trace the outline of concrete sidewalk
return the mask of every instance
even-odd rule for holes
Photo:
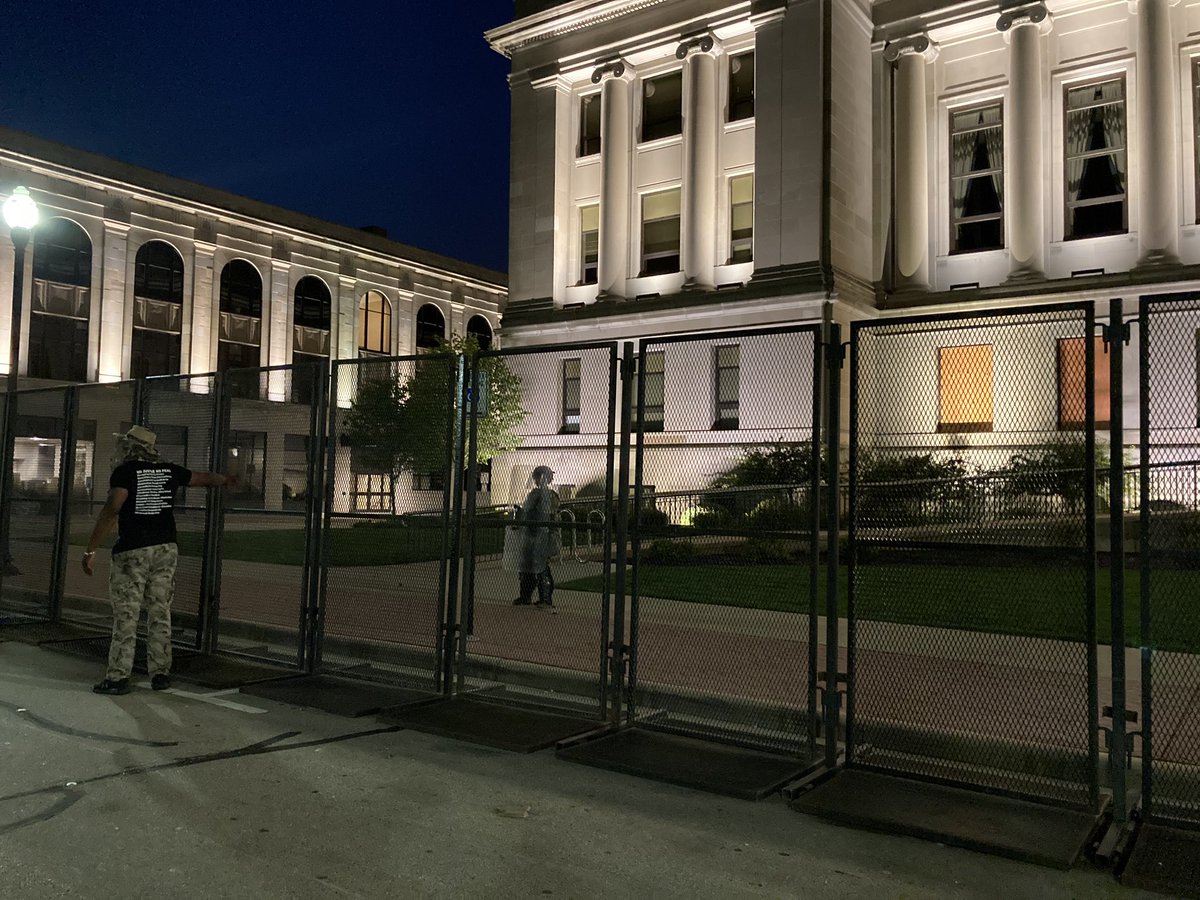
[[[410,732],[382,730],[375,720],[348,720],[231,693],[204,693],[182,685],[162,695],[141,687],[126,697],[96,697],[88,687],[102,675],[98,664],[12,642],[0,643],[0,896],[30,898],[84,896],[91,898],[192,897],[874,897],[1151,897],[1118,887],[1107,873],[1086,868],[1060,873],[909,839],[844,830],[789,811],[778,798],[758,804],[740,802],[561,762],[548,753],[514,755]]]

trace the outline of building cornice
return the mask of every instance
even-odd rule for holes
[[[507,57],[529,45],[549,40],[599,24],[615,20],[652,7],[666,4],[672,0],[574,0],[487,31],[484,36],[494,50]]]
[[[367,257],[441,279],[459,280],[490,291],[505,292],[507,281],[505,274],[341,225],[85,151],[0,126],[0,162],[7,162],[55,177],[117,191],[140,200],[175,207],[281,235],[342,250],[352,250]],[[105,210],[106,222],[114,218],[128,229],[128,209],[114,210],[113,217]]]

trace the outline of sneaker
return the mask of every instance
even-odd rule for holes
[[[171,685],[171,680],[169,675],[160,673],[152,676],[151,681],[151,686],[153,690],[158,691],[169,689]]]
[[[552,600],[542,601],[540,600],[535,603],[536,608],[548,611],[552,614],[556,614],[556,609]]]
[[[93,692],[100,694],[119,695],[123,695],[130,692],[129,678],[114,680],[105,678],[104,680],[93,686]]]

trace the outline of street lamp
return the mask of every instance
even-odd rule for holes
[[[3,457],[0,461],[0,469],[3,473],[0,511],[0,572],[14,571],[9,548],[9,535],[16,414],[15,416],[17,380],[19,368],[25,254],[31,230],[38,222],[38,208],[25,187],[17,185],[3,205],[3,217],[9,228],[15,252],[11,317],[10,322],[10,347],[9,370],[6,382],[6,399],[4,417]]]

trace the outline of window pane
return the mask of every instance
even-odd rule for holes
[[[730,122],[754,117],[754,52],[748,52],[730,58],[729,101],[728,118]]]
[[[993,348],[990,344],[939,348],[939,430],[990,430],[993,423]]]
[[[681,101],[682,97],[682,72],[679,71],[648,80],[643,84],[643,100],[641,141],[646,141],[681,134],[682,126]]]
[[[599,153],[601,149],[601,97],[599,93],[580,98],[580,133],[578,151],[577,156],[584,157]]]
[[[734,263],[746,262],[752,260],[754,203],[754,178],[753,173],[734,177],[730,179],[730,241],[729,262]]]
[[[598,270],[598,249],[599,205],[591,205],[580,208],[581,236],[581,267],[580,284],[593,284],[597,282]]]
[[[680,189],[643,196],[642,275],[673,273],[679,270],[680,228]]]
[[[32,312],[30,316],[28,373],[29,377],[65,381],[86,381],[87,321]]]
[[[34,233],[33,250],[33,278],[61,284],[83,287],[90,287],[92,254],[90,239],[79,225],[67,219],[54,218],[37,227]]]
[[[1058,385],[1059,429],[1083,428],[1086,424],[1086,348],[1084,337],[1058,340]],[[1110,390],[1108,353],[1102,338],[1094,337],[1094,371],[1095,422],[1097,426],[1107,425],[1109,418]]]
[[[1127,231],[1126,180],[1127,163],[1125,151],[1127,133],[1124,78],[1067,88],[1064,151],[1067,218],[1067,237],[1077,238]]]

